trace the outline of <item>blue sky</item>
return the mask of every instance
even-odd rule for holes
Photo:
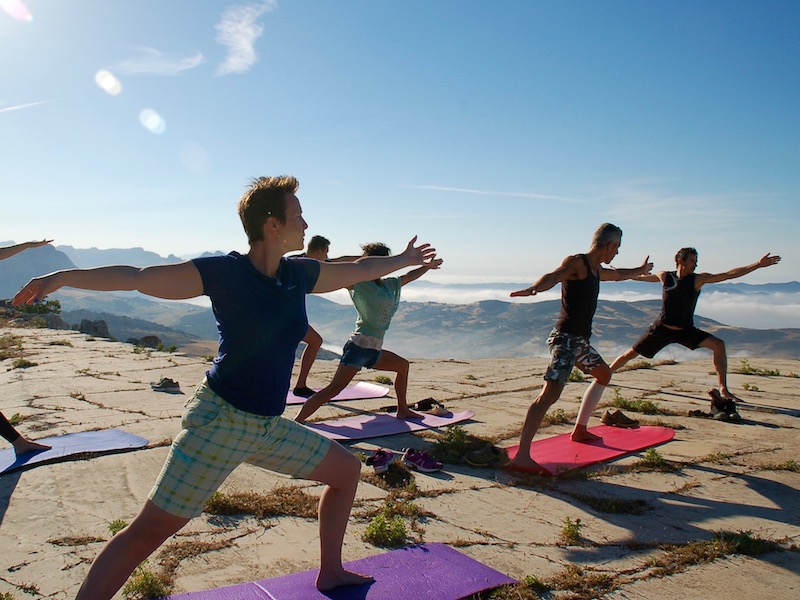
[[[658,270],[672,268],[675,250],[688,244],[700,250],[700,271],[721,271],[758,260],[766,251],[784,256],[779,266],[753,273],[742,281],[756,283],[800,280],[800,110],[800,3],[793,1],[453,1],[288,0],[245,3],[148,0],[0,0],[0,177],[3,202],[2,239],[55,238],[55,243],[81,247],[142,247],[159,253],[186,256],[209,250],[247,249],[234,206],[250,176],[290,173],[301,179],[299,194],[311,234],[322,234],[332,240],[331,255],[357,253],[359,243],[380,239],[399,251],[414,233],[435,244],[446,263],[432,281],[532,281],[557,266],[565,255],[586,250],[595,226],[608,220],[626,232],[615,266],[638,266],[649,253]]]

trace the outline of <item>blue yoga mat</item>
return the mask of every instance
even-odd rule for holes
[[[0,475],[49,463],[80,458],[84,455],[119,452],[145,447],[149,443],[147,439],[141,437],[119,429],[104,430],[75,433],[34,440],[40,443],[50,445],[50,449],[39,452],[30,452],[16,457],[13,448],[3,449],[0,453]]]
[[[169,596],[169,600],[418,600],[426,599],[445,600],[460,600],[501,585],[517,583],[513,579],[444,544],[430,543],[383,553],[348,563],[344,566],[350,571],[373,576],[375,581],[368,584],[340,588],[322,593],[313,586],[318,570],[313,570],[216,589]]]

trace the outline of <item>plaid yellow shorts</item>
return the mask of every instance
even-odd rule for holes
[[[330,448],[331,441],[293,421],[280,416],[262,416],[238,410],[212,391],[204,380],[186,403],[181,432],[175,437],[166,461],[149,497],[158,507],[175,516],[192,518],[201,514],[205,503],[235,468],[245,462],[265,469],[306,479],[320,464]]]

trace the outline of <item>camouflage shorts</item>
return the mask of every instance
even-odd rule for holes
[[[565,385],[574,366],[584,373],[588,373],[604,362],[601,356],[589,343],[587,339],[582,336],[564,333],[553,329],[548,338],[547,343],[551,353],[551,360],[543,379]]]

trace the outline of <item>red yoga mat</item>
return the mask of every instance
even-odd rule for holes
[[[570,440],[569,433],[534,441],[531,445],[531,458],[553,475],[557,475],[566,471],[602,462],[640,450],[670,441],[674,436],[674,432],[671,428],[654,426],[643,426],[627,429],[601,425],[588,429],[593,433],[602,437],[601,441],[586,443],[574,442]],[[512,459],[517,455],[519,445],[507,448],[508,456]]]

